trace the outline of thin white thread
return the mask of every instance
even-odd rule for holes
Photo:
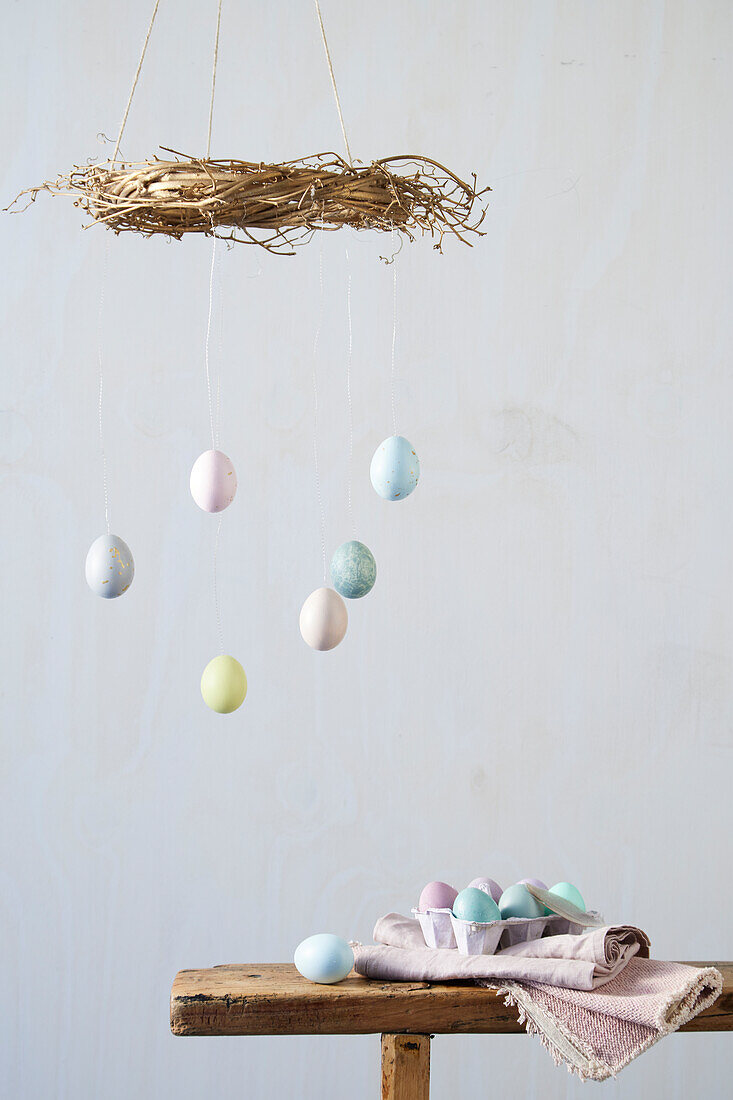
[[[391,351],[391,402],[393,426],[393,434],[397,436],[396,396],[395,391],[395,355],[397,328],[397,261],[395,256],[392,261],[393,271],[393,325]]]
[[[217,262],[219,276],[218,283],[219,307],[218,361],[216,376],[215,436],[215,447],[218,451],[220,443],[221,405],[220,399],[221,395],[221,367],[224,357],[223,336],[224,314],[223,283],[224,276],[223,272],[222,251],[220,250]]]
[[[347,478],[347,507],[350,526],[355,536],[355,529],[352,504],[353,443],[354,436],[353,423],[353,410],[351,388],[351,376],[353,341],[351,303],[351,275],[348,250],[346,250],[347,272],[347,309],[348,331],[348,345],[346,379],[349,433],[349,444]]]
[[[218,555],[220,534],[223,516],[220,515],[218,521],[215,537],[213,557],[213,595],[220,651],[223,656],[224,653],[224,638],[219,598],[217,573]]]
[[[349,165],[353,165],[352,157],[348,140],[333,68],[324,25],[320,7],[319,0],[315,0],[315,7],[323,42],[328,67],[334,95],[336,106]]]
[[[314,404],[314,423],[313,446],[316,492],[319,511],[320,533],[324,587],[327,583],[328,577],[326,550],[325,514],[320,477],[318,443],[318,420],[319,406],[318,402],[317,359],[318,348],[322,326],[324,297],[323,262],[323,250],[321,245],[319,252],[319,303],[318,318],[313,347],[313,369],[312,373]]]
[[[160,2],[160,0],[155,1],[150,21],[133,81],[119,131],[112,158],[112,162],[116,161],[123,134],[134,95],[151,35]]]
[[[215,42],[211,88],[209,117],[207,142],[206,159],[208,160],[210,156],[214,103],[216,77],[218,57],[219,39],[221,18],[222,0],[219,0],[218,5]]]
[[[216,239],[213,240],[209,285],[209,293],[208,314],[205,345],[205,368],[208,398],[211,437],[213,450],[217,450],[217,443],[215,429],[209,354],[213,299],[213,288],[216,254]]]
[[[104,443],[103,424],[103,361],[102,346],[103,324],[103,312],[109,253],[109,238],[105,245],[104,259],[102,277],[100,281],[100,293],[98,313],[97,334],[98,380],[98,428],[102,465],[103,492],[105,521],[107,534],[111,533],[109,514],[108,479],[106,452]]]

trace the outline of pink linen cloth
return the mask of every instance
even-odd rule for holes
[[[649,940],[643,932],[631,926],[608,926],[577,935],[552,936],[516,945],[491,956],[462,956],[454,949],[433,949],[426,947],[418,921],[391,913],[377,922],[374,932],[375,946],[354,945],[355,969],[364,976],[381,980],[429,981],[472,980],[494,990],[518,1008],[519,1018],[529,1033],[538,1035],[557,1063],[564,1062],[578,1077],[602,1080],[614,1075],[644,1050],[677,1029],[715,1001],[722,989],[722,976],[715,968],[697,968],[649,959]]]

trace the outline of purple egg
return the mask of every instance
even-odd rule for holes
[[[548,887],[543,881],[536,878],[523,878],[518,880],[519,884],[530,885],[543,890],[548,890]]]
[[[418,910],[423,913],[429,909],[451,909],[458,893],[452,886],[440,881],[432,881],[425,886],[421,892],[418,904]]]
[[[476,888],[490,894],[493,900],[498,904],[500,898],[502,893],[502,889],[496,881],[490,878],[484,877],[477,877],[467,885],[471,888]]]

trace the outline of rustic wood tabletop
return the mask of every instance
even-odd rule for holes
[[[423,1100],[428,1097],[430,1035],[470,1033],[511,1034],[523,1032],[514,1009],[505,1006],[502,999],[486,989],[467,983],[396,983],[372,981],[355,974],[334,985],[318,985],[305,980],[291,964],[248,964],[179,971],[171,991],[171,1031],[179,1036],[346,1034],[382,1033],[382,1095],[385,1100]],[[733,962],[695,963],[689,965],[713,965],[724,974],[723,994],[713,1005],[680,1030],[687,1032],[733,1031]]]

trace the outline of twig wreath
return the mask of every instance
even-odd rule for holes
[[[118,158],[118,152],[160,1],[156,0],[112,158],[104,163],[75,166],[70,172],[21,193],[33,203],[40,192],[71,195],[93,224],[101,224],[117,233],[134,231],[148,237],[159,234],[180,240],[187,233],[199,233],[229,241],[256,244],[273,253],[291,255],[318,230],[335,231],[343,226],[401,233],[412,241],[419,234],[431,236],[438,251],[447,233],[470,245],[469,235],[480,235],[486,206],[480,201],[490,188],[478,189],[475,174],[470,185],[435,160],[419,155],[391,156],[357,167],[352,160],[318,0],[315,5],[348,159],[329,152],[277,164],[210,158],[210,149],[221,9],[218,13],[206,156],[198,160],[162,147],[173,159],[152,159],[132,164]]]

